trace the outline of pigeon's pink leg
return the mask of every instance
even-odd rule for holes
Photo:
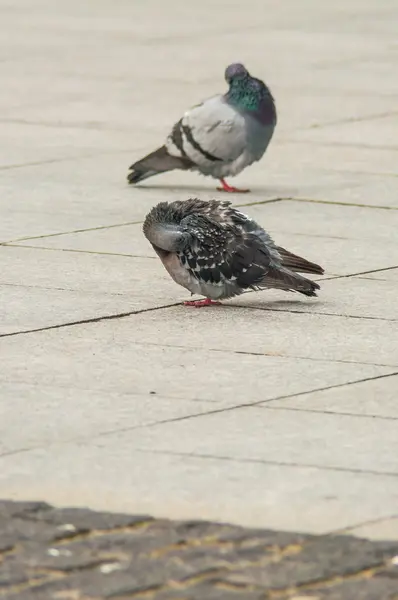
[[[222,185],[222,187],[217,187],[217,191],[222,191],[230,193],[247,193],[251,191],[248,189],[241,189],[231,186],[222,178],[220,178],[220,181]]]
[[[184,306],[191,306],[199,308],[201,307],[217,305],[221,305],[221,303],[220,302],[212,301],[211,299],[207,298],[203,300],[189,301],[184,302]]]

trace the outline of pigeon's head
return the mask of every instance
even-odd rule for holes
[[[229,85],[234,81],[243,80],[249,77],[249,73],[243,64],[237,63],[233,63],[228,66],[225,71],[225,79]]]

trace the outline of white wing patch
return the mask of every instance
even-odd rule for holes
[[[172,156],[186,156],[200,168],[205,170],[220,167],[224,164],[233,162],[244,154],[246,146],[246,131],[244,118],[224,101],[222,96],[216,96],[192,108],[185,113],[178,127],[179,138],[177,144],[171,133],[168,137],[165,145]]]

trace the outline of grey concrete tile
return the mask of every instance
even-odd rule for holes
[[[146,450],[155,450],[160,453],[178,453],[246,461],[260,461],[290,465],[314,466],[336,469],[395,475],[398,479],[398,458],[392,450],[398,434],[398,420],[368,419],[353,415],[284,410],[281,403],[278,409],[274,409],[265,404],[260,407],[249,407],[213,414],[206,414],[193,419],[161,424],[134,431],[133,447]]]
[[[130,328],[122,323],[112,326],[132,342],[157,344],[159,339],[167,341],[168,345],[176,347],[210,349],[214,351],[236,352],[240,355],[248,355],[298,357],[319,360],[341,361],[335,369],[341,369],[343,362],[389,365],[393,368],[398,366],[397,322],[322,314],[316,314],[318,304],[328,305],[320,300],[307,301],[285,299],[286,309],[281,311],[282,301],[278,292],[246,294],[237,300],[231,300],[222,307],[218,306],[201,310],[181,306],[169,308],[165,319],[160,313],[141,314]],[[312,313],[301,314],[295,307],[304,304],[312,307]],[[278,310],[272,311],[272,297],[276,301]],[[258,310],[243,306],[245,302],[256,306]]]
[[[72,505],[126,512],[142,513],[181,519],[199,517],[224,522],[228,521],[249,526],[322,533],[368,520],[388,517],[396,510],[398,491],[398,478],[304,467],[292,467],[187,456],[140,452],[134,449],[134,436],[130,434],[119,437],[108,437],[87,443],[69,444],[21,453],[1,459],[0,496],[14,499],[43,498],[57,505]]]
[[[167,305],[183,298],[166,272],[162,272],[156,262],[150,259],[77,253],[2,246],[0,250],[2,269],[0,286],[1,310],[2,315],[0,329],[1,334],[109,315]],[[158,282],[157,289],[148,295],[147,290],[148,280],[140,275],[143,271]]]
[[[300,302],[296,299],[288,296],[281,298],[280,302],[273,300],[267,305],[266,293],[259,295],[255,294],[245,295],[235,300],[230,300],[232,304],[248,307],[252,306],[258,308],[277,310],[287,310],[291,309],[298,312],[345,316],[352,317],[388,320],[395,322],[393,327],[398,326],[398,312],[395,298],[396,282],[387,280],[365,279],[358,277],[344,278],[321,281],[321,290],[319,294],[320,301],[316,303]]]
[[[43,385],[36,381],[31,384],[1,382],[0,425],[0,455],[19,451],[34,447],[43,447],[71,440],[88,439],[103,431],[133,429],[165,420],[184,417],[205,412],[214,408],[211,402],[197,401],[148,393],[144,394],[125,393],[121,394],[116,391],[105,391],[70,387],[51,385]],[[23,415],[24,423],[23,427],[16,427],[16,414]]]
[[[0,339],[3,368],[0,381],[49,385],[107,392],[146,394],[150,391],[186,399],[214,400],[221,407],[260,401],[350,382],[391,372],[394,368],[362,364],[334,363],[322,358],[298,360],[278,355],[264,339],[261,332],[253,335],[261,346],[262,354],[240,353],[244,345],[222,334],[224,327],[219,328],[220,314],[213,313],[214,321],[204,328],[196,323],[195,334],[191,336],[191,327],[168,309],[160,315],[158,323],[150,328],[140,327],[140,323],[148,313],[112,321],[71,327],[21,336]],[[246,339],[249,328],[247,321],[244,326]],[[169,323],[169,328],[160,327],[162,321]],[[237,341],[242,332],[238,331],[233,337]],[[215,334],[223,338],[223,342],[215,340]],[[248,384],[248,372],[253,374]]]
[[[397,516],[385,519],[372,523],[360,525],[348,531],[348,534],[369,539],[378,540],[396,540],[398,537],[398,515]]]

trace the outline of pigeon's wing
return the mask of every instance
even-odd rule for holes
[[[242,228],[223,223],[204,215],[190,215],[181,221],[181,227],[189,235],[190,243],[179,255],[181,263],[198,281],[215,285],[223,285],[225,289],[224,297],[232,296],[241,293],[246,289],[254,289],[275,288],[287,291],[297,291],[309,296],[314,296],[319,285],[284,267],[274,248],[269,248],[258,235],[246,231]]]
[[[211,98],[187,111],[181,120],[176,123],[166,142],[166,147],[171,155],[187,158],[200,167],[207,167],[211,165],[234,161],[243,153],[246,147],[246,131],[244,118],[234,109],[225,102],[221,95]]]
[[[195,214],[187,217],[181,222],[181,228],[190,235],[191,244],[181,253],[180,260],[195,278],[204,282],[217,284],[221,283],[232,284],[238,288],[258,287],[274,264],[274,258],[262,241],[255,235],[246,233],[242,228],[226,223],[222,223],[208,216]]]

